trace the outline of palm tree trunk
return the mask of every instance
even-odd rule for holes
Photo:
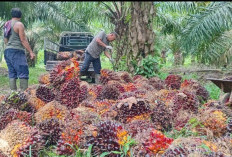
[[[132,59],[137,61],[138,65],[143,58],[150,54],[154,54],[154,41],[155,35],[152,28],[152,19],[154,18],[155,14],[154,5],[153,7],[153,2],[132,2],[131,9],[131,24],[129,29],[130,35],[129,34],[130,40],[129,40],[131,47],[129,57],[130,61]],[[134,67],[130,66],[130,64],[127,64],[131,67],[129,67],[129,71],[132,72],[134,71]]]

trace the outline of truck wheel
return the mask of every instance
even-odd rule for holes
[[[230,95],[232,93],[227,93],[225,94],[219,99],[220,101],[223,105],[229,101]]]

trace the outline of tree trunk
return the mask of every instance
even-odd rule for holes
[[[183,57],[181,51],[176,51],[174,54],[174,65],[181,65],[183,60]]]
[[[134,60],[137,62],[136,63],[140,64],[141,60],[150,54],[154,54],[154,41],[155,35],[152,28],[152,20],[155,16],[155,12],[153,2],[132,2],[131,7],[131,23],[129,29],[129,40],[131,49],[128,55],[128,61],[127,63],[129,67],[129,72],[133,72],[134,71],[134,67],[129,64],[130,60]]]

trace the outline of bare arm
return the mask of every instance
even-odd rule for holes
[[[110,59],[111,58],[110,54],[106,51],[104,51],[104,54]]]
[[[18,28],[18,32],[20,39],[22,43],[22,44],[30,54],[32,60],[35,56],[35,55],[32,50],[30,46],[26,37],[24,29],[24,25],[21,23],[20,23]]]
[[[4,40],[5,46],[8,42],[8,39],[6,38],[4,38]]]
[[[108,46],[106,44],[102,42],[100,38],[97,38],[96,41],[98,44],[104,47]]]

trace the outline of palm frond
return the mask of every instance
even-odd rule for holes
[[[207,7],[207,8],[198,14],[191,16],[189,20],[187,22],[187,26],[184,27],[182,34],[182,45],[185,50],[190,52],[194,52],[200,45],[203,42],[211,41],[215,34],[219,34],[231,28],[232,16],[232,3],[230,2],[216,2],[211,4]]]

